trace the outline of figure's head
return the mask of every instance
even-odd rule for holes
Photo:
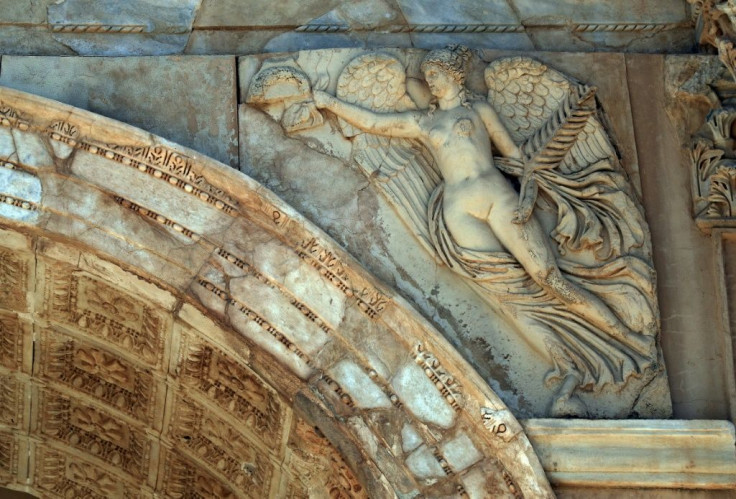
[[[451,84],[463,89],[466,75],[466,64],[470,57],[470,51],[466,47],[460,46],[448,46],[448,47],[431,51],[426,55],[420,67],[433,94],[438,97],[441,97],[440,93],[444,93],[444,88]]]

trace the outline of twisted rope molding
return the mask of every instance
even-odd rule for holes
[[[562,28],[568,25],[556,24],[525,25],[521,24],[409,24],[405,25],[391,25],[380,28],[381,31],[396,33],[434,33],[438,34],[451,33],[523,33],[528,27],[539,28]],[[693,25],[688,22],[680,23],[577,23],[570,25],[572,32],[657,32],[681,28],[689,28]],[[370,31],[363,28],[352,28],[345,24],[325,24],[311,23],[296,27],[294,31],[306,33],[331,33],[355,31]]]
[[[50,27],[52,32],[59,33],[81,33],[124,34],[136,34],[144,32],[146,26],[142,25],[115,25],[93,24],[52,24]]]

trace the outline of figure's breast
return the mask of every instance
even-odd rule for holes
[[[430,129],[429,138],[434,147],[439,148],[461,143],[470,140],[472,140],[477,130],[477,125],[472,118],[463,115],[452,118],[448,117],[439,121]]]
[[[453,132],[456,136],[463,137],[468,137],[472,136],[475,131],[475,125],[473,121],[469,118],[458,118],[455,122],[453,126]]]

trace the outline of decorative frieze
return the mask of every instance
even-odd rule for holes
[[[81,452],[86,453],[127,474],[136,480],[145,482],[148,476],[152,447],[152,441],[142,430],[108,411],[92,405],[87,401],[71,397],[50,389],[42,389],[38,414],[39,434]]]
[[[167,438],[177,445],[181,452],[185,452],[194,460],[201,460],[212,473],[223,476],[230,485],[250,497],[268,497],[271,484],[271,478],[274,473],[274,466],[264,454],[257,449],[239,430],[222,420],[190,398],[180,395],[175,401],[172,419],[167,432]]]
[[[27,299],[26,292],[28,288],[29,269],[30,265],[28,256],[13,250],[5,248],[0,248],[0,307],[8,310],[23,311],[27,311]]]
[[[40,361],[36,365],[39,377],[53,383],[57,383],[65,388],[83,393],[144,423],[154,419],[158,392],[163,388],[151,373],[117,354],[114,349],[104,349],[70,336],[47,329],[42,331],[40,337]]]
[[[143,492],[139,484],[127,482],[114,472],[114,468],[80,459],[78,455],[63,451],[53,446],[36,445],[35,449],[36,467],[34,482],[34,488],[44,493],[58,497],[81,497],[93,499],[102,499],[123,498],[128,499],[153,497]]]
[[[194,389],[211,404],[230,415],[241,423],[242,427],[265,444],[274,448],[279,444],[283,430],[284,410],[283,404],[276,392],[267,386],[264,381],[243,364],[193,333],[182,333],[182,341],[180,357],[175,370],[182,385],[188,389]]]
[[[711,93],[714,98],[713,109],[708,115],[704,124],[693,139],[691,150],[691,167],[692,173],[694,213],[698,225],[704,232],[709,232],[715,228],[736,228],[736,153],[734,148],[736,112],[736,103],[732,97],[733,91],[728,87],[736,87],[736,50],[733,45],[736,40],[736,11],[730,1],[720,0],[688,0],[692,7],[693,17],[697,19],[698,31],[697,35],[700,45],[714,47],[718,52],[719,58],[730,74],[733,82],[720,82],[720,88]]]
[[[164,334],[170,326],[163,311],[86,273],[73,271],[70,267],[50,261],[45,268],[45,313],[48,318],[120,347],[133,354],[142,361],[152,366],[161,365]]]

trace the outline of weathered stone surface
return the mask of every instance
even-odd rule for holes
[[[116,28],[142,28],[140,32],[175,33],[187,33],[191,28],[195,14],[201,0],[178,0],[174,2],[155,0],[132,0],[121,4],[112,0],[63,0],[49,4],[47,8],[48,14],[48,23],[60,28],[67,26],[108,26]]]
[[[699,489],[706,484],[709,489],[733,489],[736,485],[736,467],[734,463],[734,427],[729,421],[572,421],[539,419],[523,421],[523,425],[540,457],[550,479],[556,486],[601,487],[635,487]]]
[[[184,53],[196,55],[243,55],[263,52],[266,45],[271,40],[287,32],[287,29],[266,29],[238,31],[196,29],[190,35]]]
[[[144,128],[232,166],[238,164],[234,60],[228,57],[202,58],[198,57],[146,58],[31,58],[3,57],[0,75],[0,84],[51,98]],[[48,78],[49,73],[54,74],[54,78]]]
[[[47,10],[49,6],[54,4],[56,0],[0,0],[0,9],[3,13],[2,20],[4,24],[16,23],[21,24],[42,24],[46,22],[47,16]]]
[[[693,35],[692,28],[686,23],[643,25],[631,30],[627,30],[625,25],[606,25],[588,24],[574,25],[564,24],[557,26],[528,26],[525,31],[531,39],[534,46],[539,50],[543,50],[547,47],[555,47],[556,51],[575,52],[606,51],[613,52],[658,53],[686,53],[691,51],[693,44]]]
[[[105,34],[83,33],[76,34],[54,33],[53,38],[64,46],[69,48],[75,55],[88,56],[104,56],[108,57],[127,56],[154,56],[183,54],[189,38],[189,34]],[[59,55],[55,50],[52,55]]]
[[[494,24],[503,25],[519,25],[519,19],[506,1],[502,0],[484,0],[480,2],[467,0],[461,0],[448,4],[440,1],[418,2],[407,0],[397,0],[402,12],[409,23],[414,24],[486,24],[490,19]]]
[[[285,2],[279,5],[278,9],[273,8],[273,4],[267,0],[257,0],[251,1],[246,5],[236,0],[202,0],[195,24],[196,27],[236,26],[298,26],[322,15],[341,3],[336,0],[314,0],[295,2]]]
[[[711,240],[698,230],[693,219],[690,175],[689,142],[684,142],[686,131],[677,132],[680,126],[688,127],[704,117],[706,112],[701,105],[683,109],[685,102],[673,95],[672,78],[665,78],[667,67],[679,60],[653,55],[626,55],[634,127],[638,144],[647,146],[637,148],[642,179],[643,203],[650,217],[655,263],[658,275],[659,300],[662,308],[662,348],[668,364],[674,412],[678,418],[724,418],[729,412],[725,392],[724,378],[722,366],[723,346],[717,290],[716,263]],[[683,270],[688,284],[683,288]],[[699,359],[690,362],[673,359]],[[693,393],[697,394],[697,404],[692,398]],[[680,113],[672,114],[679,107]]]
[[[113,56],[187,54],[245,54],[265,51],[348,47],[405,47],[437,48],[453,42],[496,49],[570,51],[624,50],[634,52],[690,52],[692,47],[694,31],[687,2],[680,0],[645,1],[629,9],[618,3],[545,2],[488,0],[479,3],[464,0],[451,3],[375,0],[354,0],[325,2],[288,0],[275,9],[265,0],[252,1],[245,5],[232,0],[183,0],[175,3],[137,0],[122,5],[115,1],[63,0],[54,3],[49,0],[15,2],[6,0],[2,5],[4,25],[0,29],[0,48],[4,54],[33,55],[63,55],[72,54]]]
[[[40,26],[8,25],[2,25],[0,28],[0,54],[4,55],[25,55],[43,56],[45,55],[61,56],[77,55],[72,49],[56,40],[46,27]]]
[[[79,55],[103,55],[108,56],[141,55],[162,55],[182,53],[187,43],[196,10],[201,0],[186,0],[175,2],[134,0],[123,4],[110,0],[95,1],[81,0],[64,0],[48,6],[48,24],[52,30],[54,39],[67,46]]]
[[[532,0],[510,0],[521,21],[532,23],[564,23],[570,20],[581,23],[587,23],[612,24],[616,22],[633,24],[680,23],[689,21],[690,17],[689,7],[686,2],[675,0],[647,0],[639,2],[635,5],[629,5],[619,2],[581,2],[574,0],[565,0],[553,2],[536,2]]]

